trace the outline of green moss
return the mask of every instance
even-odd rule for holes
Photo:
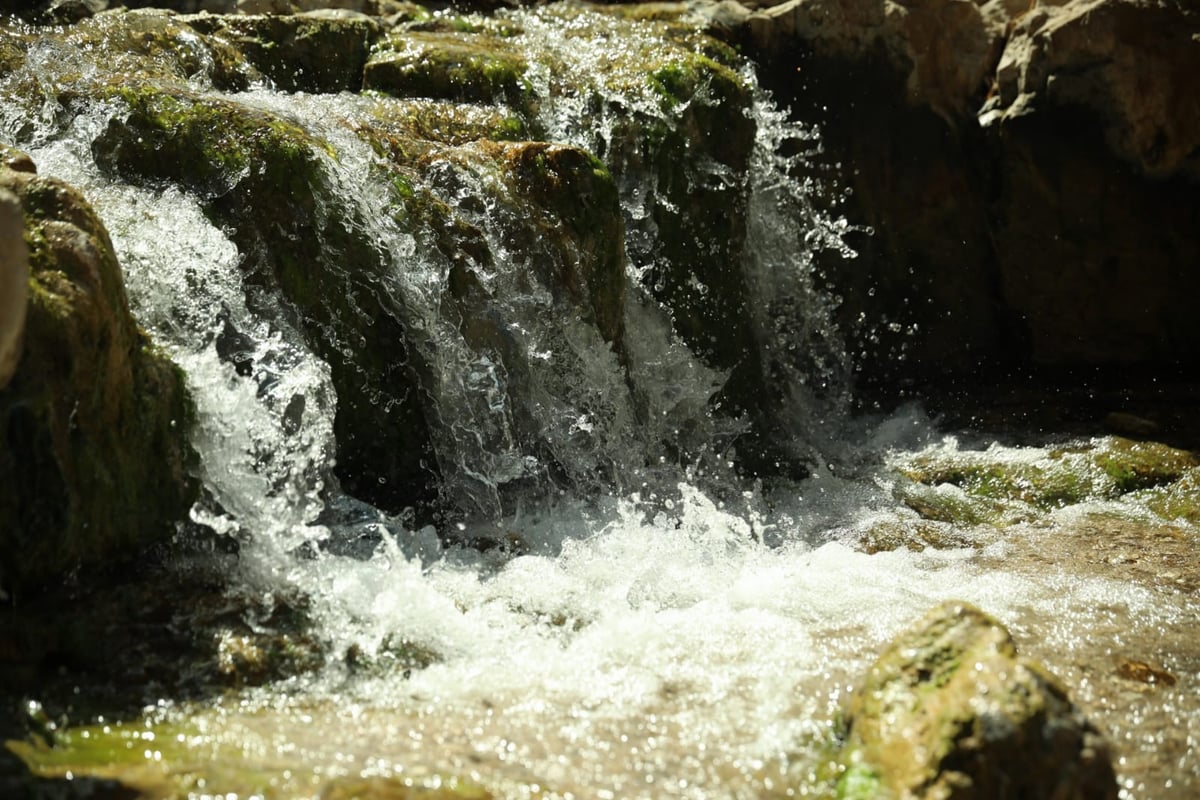
[[[525,77],[527,62],[499,37],[476,34],[430,32],[406,32],[394,34],[378,43],[365,66],[363,86],[401,98],[425,98],[484,104],[500,102],[518,109],[530,109],[534,101],[532,89]]]
[[[856,763],[847,767],[837,783],[836,796],[838,800],[878,800],[887,796],[879,770],[869,765],[861,763]]]
[[[26,591],[79,565],[92,563],[170,534],[196,497],[195,455],[186,441],[194,413],[180,370],[151,346],[128,312],[120,268],[103,225],[82,196],[64,184],[25,173],[0,171],[0,184],[17,194],[23,204],[31,273],[24,359],[0,402],[0,482],[13,489],[0,495],[0,579],[7,590]]]

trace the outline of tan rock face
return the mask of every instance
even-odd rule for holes
[[[973,99],[981,95],[999,54],[1002,33],[988,24],[980,7],[972,0],[793,0],[752,15],[747,22],[755,48],[771,52],[799,39],[826,57],[857,59],[879,55],[904,76],[909,101],[930,107],[949,120],[973,107]]]
[[[1079,0],[1057,7],[1039,7],[1017,18],[996,72],[996,90],[979,114],[984,126],[1035,112],[1047,106],[1077,107],[1093,113],[1103,122],[1106,142],[1115,154],[1148,175],[1159,178],[1181,173],[1193,179],[1200,178],[1200,98],[1200,10],[1183,4],[1147,2],[1143,0]]]
[[[1185,301],[1200,290],[1200,50],[1200,9],[1191,3],[1144,0],[793,0],[740,17],[723,4],[713,24],[733,28],[750,56],[768,65],[767,83],[799,113],[821,126],[830,164],[853,191],[842,209],[850,221],[872,227],[873,234],[852,240],[860,258],[825,267],[865,375],[882,381],[944,380],[950,373],[976,380],[981,366],[1146,366],[1200,363],[1200,332]]]
[[[0,585],[8,594],[28,595],[63,573],[169,534],[195,498],[196,484],[190,473],[194,455],[186,439],[193,414],[180,371],[151,345],[129,314],[120,267],[105,228],[81,194],[64,183],[0,167],[0,190],[20,200],[15,234],[28,243],[28,292],[21,361],[0,393],[0,547]]]
[[[1019,657],[1010,634],[998,622],[970,604],[950,602],[934,609],[910,631],[900,636],[870,669],[849,710],[849,730],[839,797],[955,798],[959,800],[993,798],[1116,798],[1117,788],[1106,745],[1054,677],[1035,664]]]

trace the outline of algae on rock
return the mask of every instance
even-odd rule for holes
[[[949,798],[985,800],[1019,797],[1031,800],[1071,797],[1080,800],[1114,800],[1118,790],[1106,744],[1055,678],[1038,665],[1018,657],[1012,638],[1000,623],[971,605],[951,602],[935,608],[911,630],[898,637],[877,660],[854,693],[847,712],[838,796],[850,800],[873,800],[880,797]]]
[[[329,174],[330,145],[275,115],[231,101],[202,97],[185,89],[148,86],[121,87],[116,93],[130,108],[126,117],[113,119],[92,145],[97,164],[128,181],[152,186],[179,185],[199,195],[209,216],[227,229],[245,259],[243,266],[247,282],[279,291],[293,307],[299,326],[316,352],[329,364],[339,400],[335,424],[339,450],[337,474],[351,494],[393,511],[427,500],[432,486],[427,435],[403,305],[383,253],[365,234],[356,210],[334,195]]]
[[[187,440],[193,413],[180,370],[154,348],[133,321],[127,305],[120,268],[103,224],[80,194],[64,183],[2,168],[0,185],[17,195],[23,208],[31,271],[23,358],[9,385],[0,392],[0,577],[6,592],[30,592],[74,568],[165,537],[185,516],[198,491],[192,472],[195,456]]]

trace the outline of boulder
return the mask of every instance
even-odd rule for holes
[[[279,16],[257,15],[197,15],[182,18],[192,28],[216,40],[230,42],[263,75],[282,91],[303,91],[317,93],[331,93],[360,90],[369,47],[382,30],[377,20],[363,15],[340,15],[312,12]]]
[[[72,569],[165,537],[185,518],[198,490],[192,473],[195,457],[187,439],[193,412],[180,370],[152,346],[133,321],[127,306],[120,269],[104,226],[78,192],[63,183],[26,172],[0,169],[0,187],[20,200],[30,273],[22,358],[6,387],[0,390],[0,583],[8,594],[29,594]]]
[[[863,798],[893,797],[968,800],[1037,799],[1116,800],[1118,789],[1107,745],[1054,677],[1036,664],[1018,656],[1012,637],[999,622],[969,604],[949,602],[934,609],[910,631],[900,635],[880,656],[852,696],[848,712],[837,797]]]
[[[348,492],[393,512],[430,499],[429,434],[420,400],[415,360],[404,309],[386,275],[384,256],[367,236],[358,211],[334,195],[325,160],[330,146],[280,117],[230,101],[205,97],[183,88],[125,85],[114,96],[128,105],[129,114],[113,119],[92,145],[96,162],[113,175],[140,185],[184,187],[200,196],[210,217],[225,227],[245,257],[246,281],[281,296],[297,311],[298,325],[316,353],[328,363],[339,400],[334,426],[339,448],[337,472]]]

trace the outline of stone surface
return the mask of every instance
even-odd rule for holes
[[[912,629],[898,637],[878,659],[852,697],[847,714],[847,740],[840,759],[845,770],[838,785],[839,798],[893,797],[967,800],[1063,798],[1106,800],[1117,797],[1117,785],[1105,742],[1054,677],[1035,664],[1019,657],[1011,637],[1000,623],[969,604],[950,602],[934,609]]]
[[[0,584],[9,595],[35,594],[45,583],[71,570],[159,539],[173,532],[195,498],[197,485],[190,471],[195,457],[187,441],[192,412],[180,370],[153,348],[129,315],[119,266],[103,225],[77,191],[57,181],[5,169],[0,171],[0,187],[20,198],[31,273],[23,354],[19,367],[0,394]]]
[[[259,72],[281,90],[325,93],[359,91],[370,45],[381,31],[380,23],[366,16],[339,16],[314,12],[281,16],[234,16],[200,15],[182,18],[198,32],[232,43]]]
[[[844,298],[840,317],[867,380],[885,384],[944,381],[1031,367],[1186,367],[1200,361],[1200,338],[1184,300],[1200,291],[1200,181],[1196,180],[1200,125],[1199,12],[1187,3],[1140,0],[1078,0],[1035,4],[1002,0],[793,0],[753,11],[722,2],[708,11],[714,30],[725,31],[765,65],[766,81],[803,116],[821,124],[829,171],[851,188],[851,196],[833,201],[852,222],[870,226],[874,235],[851,235],[858,260],[826,259],[822,266],[831,288]]]
[[[16,369],[22,353],[29,277],[28,254],[23,236],[24,222],[19,201],[11,192],[3,191],[0,195],[0,390],[4,390]]]
[[[329,364],[339,400],[334,430],[339,444],[338,474],[348,491],[379,506],[397,510],[428,498],[431,485],[428,440],[404,312],[385,283],[383,257],[367,238],[358,233],[363,224],[354,210],[333,196],[322,157],[329,145],[277,116],[230,101],[201,97],[186,89],[149,86],[123,87],[117,94],[131,108],[124,120],[113,120],[92,145],[98,163],[112,174],[141,185],[179,185],[201,196],[209,216],[227,226],[232,239],[247,256],[244,266],[248,280],[283,297],[297,309],[299,326],[315,351]]]

